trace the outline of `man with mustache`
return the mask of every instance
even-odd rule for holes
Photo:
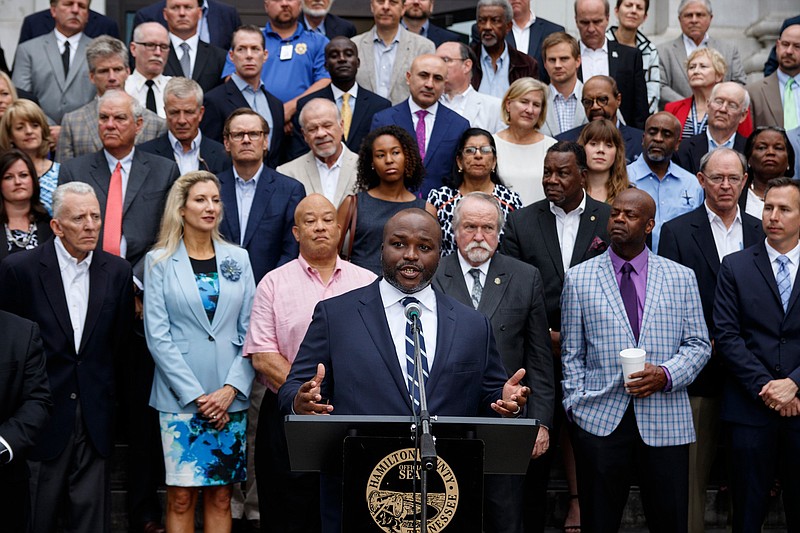
[[[655,216],[655,224],[652,234],[652,250],[657,252],[661,228],[664,223],[676,217],[694,210],[703,203],[703,189],[695,176],[671,161],[680,143],[681,123],[671,114],[663,111],[650,116],[647,120],[642,143],[643,151],[637,160],[627,166],[628,177],[632,185],[650,194],[658,207]]]
[[[166,118],[163,97],[165,86],[171,77],[162,75],[164,70],[171,46],[168,32],[161,24],[154,22],[148,22],[135,27],[133,34],[133,38],[130,44],[130,51],[135,60],[135,69],[125,82],[125,91],[132,96],[145,108],[157,114],[162,118]]]
[[[418,400],[413,391],[414,364],[407,364],[405,306],[412,301],[421,306],[421,342],[428,348],[422,364],[428,368],[430,377],[424,385],[428,393],[428,407],[431,415],[454,416],[486,416],[493,412],[506,417],[520,416],[531,390],[521,382],[525,376],[525,369],[519,369],[509,379],[496,348],[490,322],[485,316],[430,287],[440,258],[441,229],[436,218],[421,209],[406,209],[393,216],[385,225],[381,259],[384,277],[366,287],[320,302],[283,387],[278,392],[282,413],[352,415],[408,415],[418,409]],[[322,491],[323,532],[333,530],[340,524],[339,490]],[[476,371],[461,371],[468,366]]]
[[[553,361],[551,356],[542,278],[537,268],[511,257],[495,253],[498,247],[499,235],[505,218],[498,202],[492,195],[480,192],[472,192],[463,197],[455,207],[453,222],[458,251],[443,258],[434,278],[433,286],[464,304],[473,306],[490,320],[501,357],[508,375],[522,367],[526,369],[526,381],[531,389],[526,417],[540,420],[541,425],[531,454],[534,460],[549,449],[549,429],[552,425],[554,401]],[[486,477],[484,495],[484,532],[523,532],[524,476],[497,475]]]
[[[310,152],[277,168],[278,172],[298,180],[304,187],[307,195],[314,193],[320,193],[338,208],[345,196],[352,193],[355,187],[358,159],[358,155],[349,150],[342,141],[343,135],[343,123],[335,102],[322,98],[317,98],[308,102],[300,112],[299,122],[304,140],[311,149]]]

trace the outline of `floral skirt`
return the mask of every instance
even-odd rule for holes
[[[230,421],[222,430],[216,430],[207,419],[198,414],[159,413],[160,428],[166,475],[166,484],[170,486],[191,487],[226,485],[241,482],[246,479],[246,433],[247,423],[246,410],[234,413],[229,413]]]

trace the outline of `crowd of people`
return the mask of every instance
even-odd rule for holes
[[[218,0],[160,0],[137,11],[127,46],[113,20],[89,9],[89,0],[50,0],[50,9],[25,17],[11,70],[0,57],[0,307],[0,530],[38,533],[111,531],[110,467],[115,436],[127,441],[127,517],[133,532],[194,532],[197,501],[201,498],[204,531],[331,532],[341,531],[341,480],[291,470],[283,422],[285,414],[403,415],[418,412],[422,386],[432,415],[525,417],[539,421],[527,475],[486,475],[483,493],[483,532],[536,533],[546,528],[548,480],[555,460],[563,462],[568,491],[562,529],[570,533],[619,530],[631,485],[639,485],[650,531],[702,533],[712,464],[723,463],[734,533],[761,531],[773,492],[783,495],[787,531],[800,531],[800,282],[800,102],[800,15],[785,20],[761,80],[748,82],[736,43],[713,37],[711,0],[681,0],[676,11],[682,35],[657,47],[640,31],[650,8],[649,0],[574,0],[576,35],[534,14],[530,0],[477,0],[470,37],[432,24],[433,0],[369,0],[374,26],[359,35],[351,22],[330,13],[332,0],[265,0],[265,26],[243,25],[236,9]],[[419,384],[404,309],[410,302],[420,307],[423,379]],[[619,352],[638,347],[647,357],[639,371],[623,374]],[[166,484],[166,509],[157,494]]]

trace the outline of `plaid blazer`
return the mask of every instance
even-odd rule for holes
[[[563,405],[582,429],[597,436],[607,436],[618,426],[629,404],[633,400],[638,428],[645,443],[652,446],[669,446],[686,444],[696,439],[686,387],[692,382],[709,359],[711,350],[695,275],[690,269],[649,252],[645,302],[638,345],[635,340],[626,314],[608,251],[601,255],[567,270],[561,302],[562,320]],[[642,399],[633,398],[625,392],[618,353],[628,347],[639,347],[647,351],[647,362],[667,368],[672,380],[671,392],[658,392]]]
[[[70,159],[98,151],[103,149],[98,130],[98,99],[96,98],[87,104],[63,116],[61,131],[57,145],[56,154],[56,161],[62,163]],[[166,134],[168,130],[165,120],[149,110],[144,109],[142,130],[136,135],[135,144],[140,144]]]

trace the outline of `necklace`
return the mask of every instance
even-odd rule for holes
[[[31,222],[27,234],[21,230],[16,230],[12,233],[7,223],[4,224],[7,242],[11,243],[19,248],[26,249],[35,235],[35,224]]]

